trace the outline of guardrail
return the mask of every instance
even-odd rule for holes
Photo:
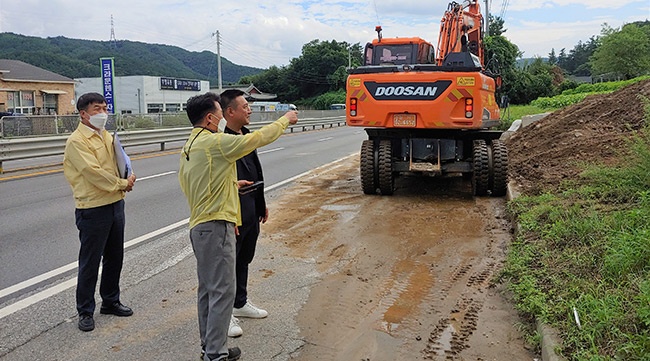
[[[0,139],[0,175],[4,172],[2,164],[6,161],[52,156],[63,155],[68,134],[61,135],[26,138],[14,138]],[[134,130],[118,131],[121,143],[125,147],[155,144],[160,144],[161,150],[165,150],[165,143],[186,140],[191,132],[192,127],[180,127],[178,128],[167,128],[147,130]],[[291,133],[295,131],[304,131],[328,128],[345,125],[345,116],[336,116],[314,119],[301,119],[298,124],[287,127]],[[247,127],[253,131],[272,122],[259,122],[251,124]]]

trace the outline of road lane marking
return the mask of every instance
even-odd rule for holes
[[[63,169],[53,169],[55,170],[42,171],[25,174],[12,176],[0,177],[0,182],[3,181],[20,179],[37,176],[51,174],[63,172]]]
[[[282,150],[286,148],[281,147],[280,148],[276,148],[268,150],[262,151],[258,151],[258,154],[262,154],[269,153]]]
[[[66,290],[76,285],[77,276],[71,279],[46,289],[10,305],[0,309],[0,319],[43,300]],[[67,265],[58,268],[54,270],[32,278],[10,287],[0,290],[0,297],[6,296],[36,284],[47,279],[68,271],[77,268],[79,262],[75,261]],[[189,223],[189,218],[180,221],[136,238],[125,243],[124,248],[126,250],[131,247],[167,232],[185,225]]]
[[[317,142],[327,141],[335,138],[333,137],[325,137],[327,138],[318,139]]]
[[[52,286],[14,303],[0,309],[0,319],[64,291],[76,285],[77,277],[75,277],[56,285]],[[76,261],[69,264],[4,289],[0,291],[0,298],[11,294],[63,273],[77,268],[78,262]],[[269,191],[280,187],[295,180],[326,169],[335,169],[340,167],[342,161],[352,156],[358,156],[358,151],[354,153],[319,167],[302,173],[266,187],[265,190]],[[125,251],[129,248],[165,233],[187,225],[189,222],[189,218],[180,221],[138,237],[125,243],[124,247]],[[184,249],[181,253],[164,266],[165,269],[170,267],[179,262],[187,255],[188,250]]]
[[[59,168],[55,169],[28,173],[17,175],[0,177],[0,182],[4,181],[21,179],[25,178],[58,173],[63,172],[63,168]],[[177,154],[181,153],[177,150],[173,150],[169,151],[159,152],[152,154],[147,154],[129,156],[132,161],[170,155]],[[54,166],[62,166],[62,163],[55,164],[49,164],[45,165],[33,166],[25,168],[20,168],[9,170],[5,170],[5,173],[18,171],[27,170],[31,168],[44,168]]]
[[[176,171],[170,171],[162,173],[153,175],[140,178],[137,178],[136,182],[139,181],[146,180],[159,177],[176,173]]]

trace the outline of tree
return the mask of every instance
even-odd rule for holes
[[[516,61],[522,54],[518,47],[503,36],[498,35],[485,37],[484,42],[486,61],[486,68],[494,73],[501,75],[503,86],[498,92],[497,99],[500,99],[502,95],[508,95],[512,101],[513,98],[510,93],[513,86],[517,81]]]
[[[555,53],[555,49],[553,47],[551,51],[548,55],[548,63],[551,65],[557,65],[558,63],[558,59]]]
[[[557,65],[561,67],[562,69],[566,69],[567,67],[568,58],[566,53],[566,49],[564,48],[562,48],[559,53],[557,61]]]
[[[503,28],[505,20],[500,17],[495,17],[490,14],[488,17],[489,31],[489,36],[499,36],[506,32],[508,30]]]
[[[590,64],[595,75],[614,74],[619,75],[626,79],[630,79],[643,74],[650,72],[650,25],[627,24],[619,31],[613,30],[605,24],[602,31],[601,45],[590,58]]]
[[[260,74],[241,78],[239,83],[253,83],[261,89],[278,95],[278,100],[295,102],[297,100],[311,98],[332,91],[344,90],[347,77],[347,67],[350,62],[353,67],[361,64],[362,56],[362,48],[360,44],[350,44],[334,40],[328,41],[315,40],[303,45],[301,57],[293,58],[288,66],[280,68],[272,67]]]
[[[359,65],[358,61],[361,57],[361,45],[351,45],[346,42],[337,42],[336,40],[326,41],[320,41],[316,39],[304,45],[302,51],[302,55],[298,58],[291,59],[288,76],[290,81],[294,81],[296,86],[301,92],[301,98],[307,98],[319,95],[327,92],[345,88],[345,83],[343,76],[346,67],[351,56],[355,61],[353,65]]]

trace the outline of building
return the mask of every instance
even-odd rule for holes
[[[0,112],[9,112],[27,114],[40,114],[44,115],[55,114],[71,114],[75,112],[74,80],[41,68],[16,60],[0,59]]]
[[[115,114],[142,114],[146,113],[181,112],[185,111],[187,101],[190,97],[207,92],[210,88],[209,81],[205,80],[196,80],[154,76],[116,76],[113,81]],[[102,78],[76,78],[77,83],[75,89],[75,99],[87,92],[103,93]]]

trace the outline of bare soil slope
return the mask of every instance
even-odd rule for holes
[[[519,184],[523,193],[536,194],[548,189],[556,188],[563,179],[576,178],[584,162],[597,162],[608,164],[616,158],[617,152],[623,151],[624,141],[642,127],[644,114],[643,103],[640,96],[650,97],[650,80],[645,80],[609,94],[590,96],[580,103],[555,112],[536,123],[520,130],[506,141],[509,154],[509,176]]]

